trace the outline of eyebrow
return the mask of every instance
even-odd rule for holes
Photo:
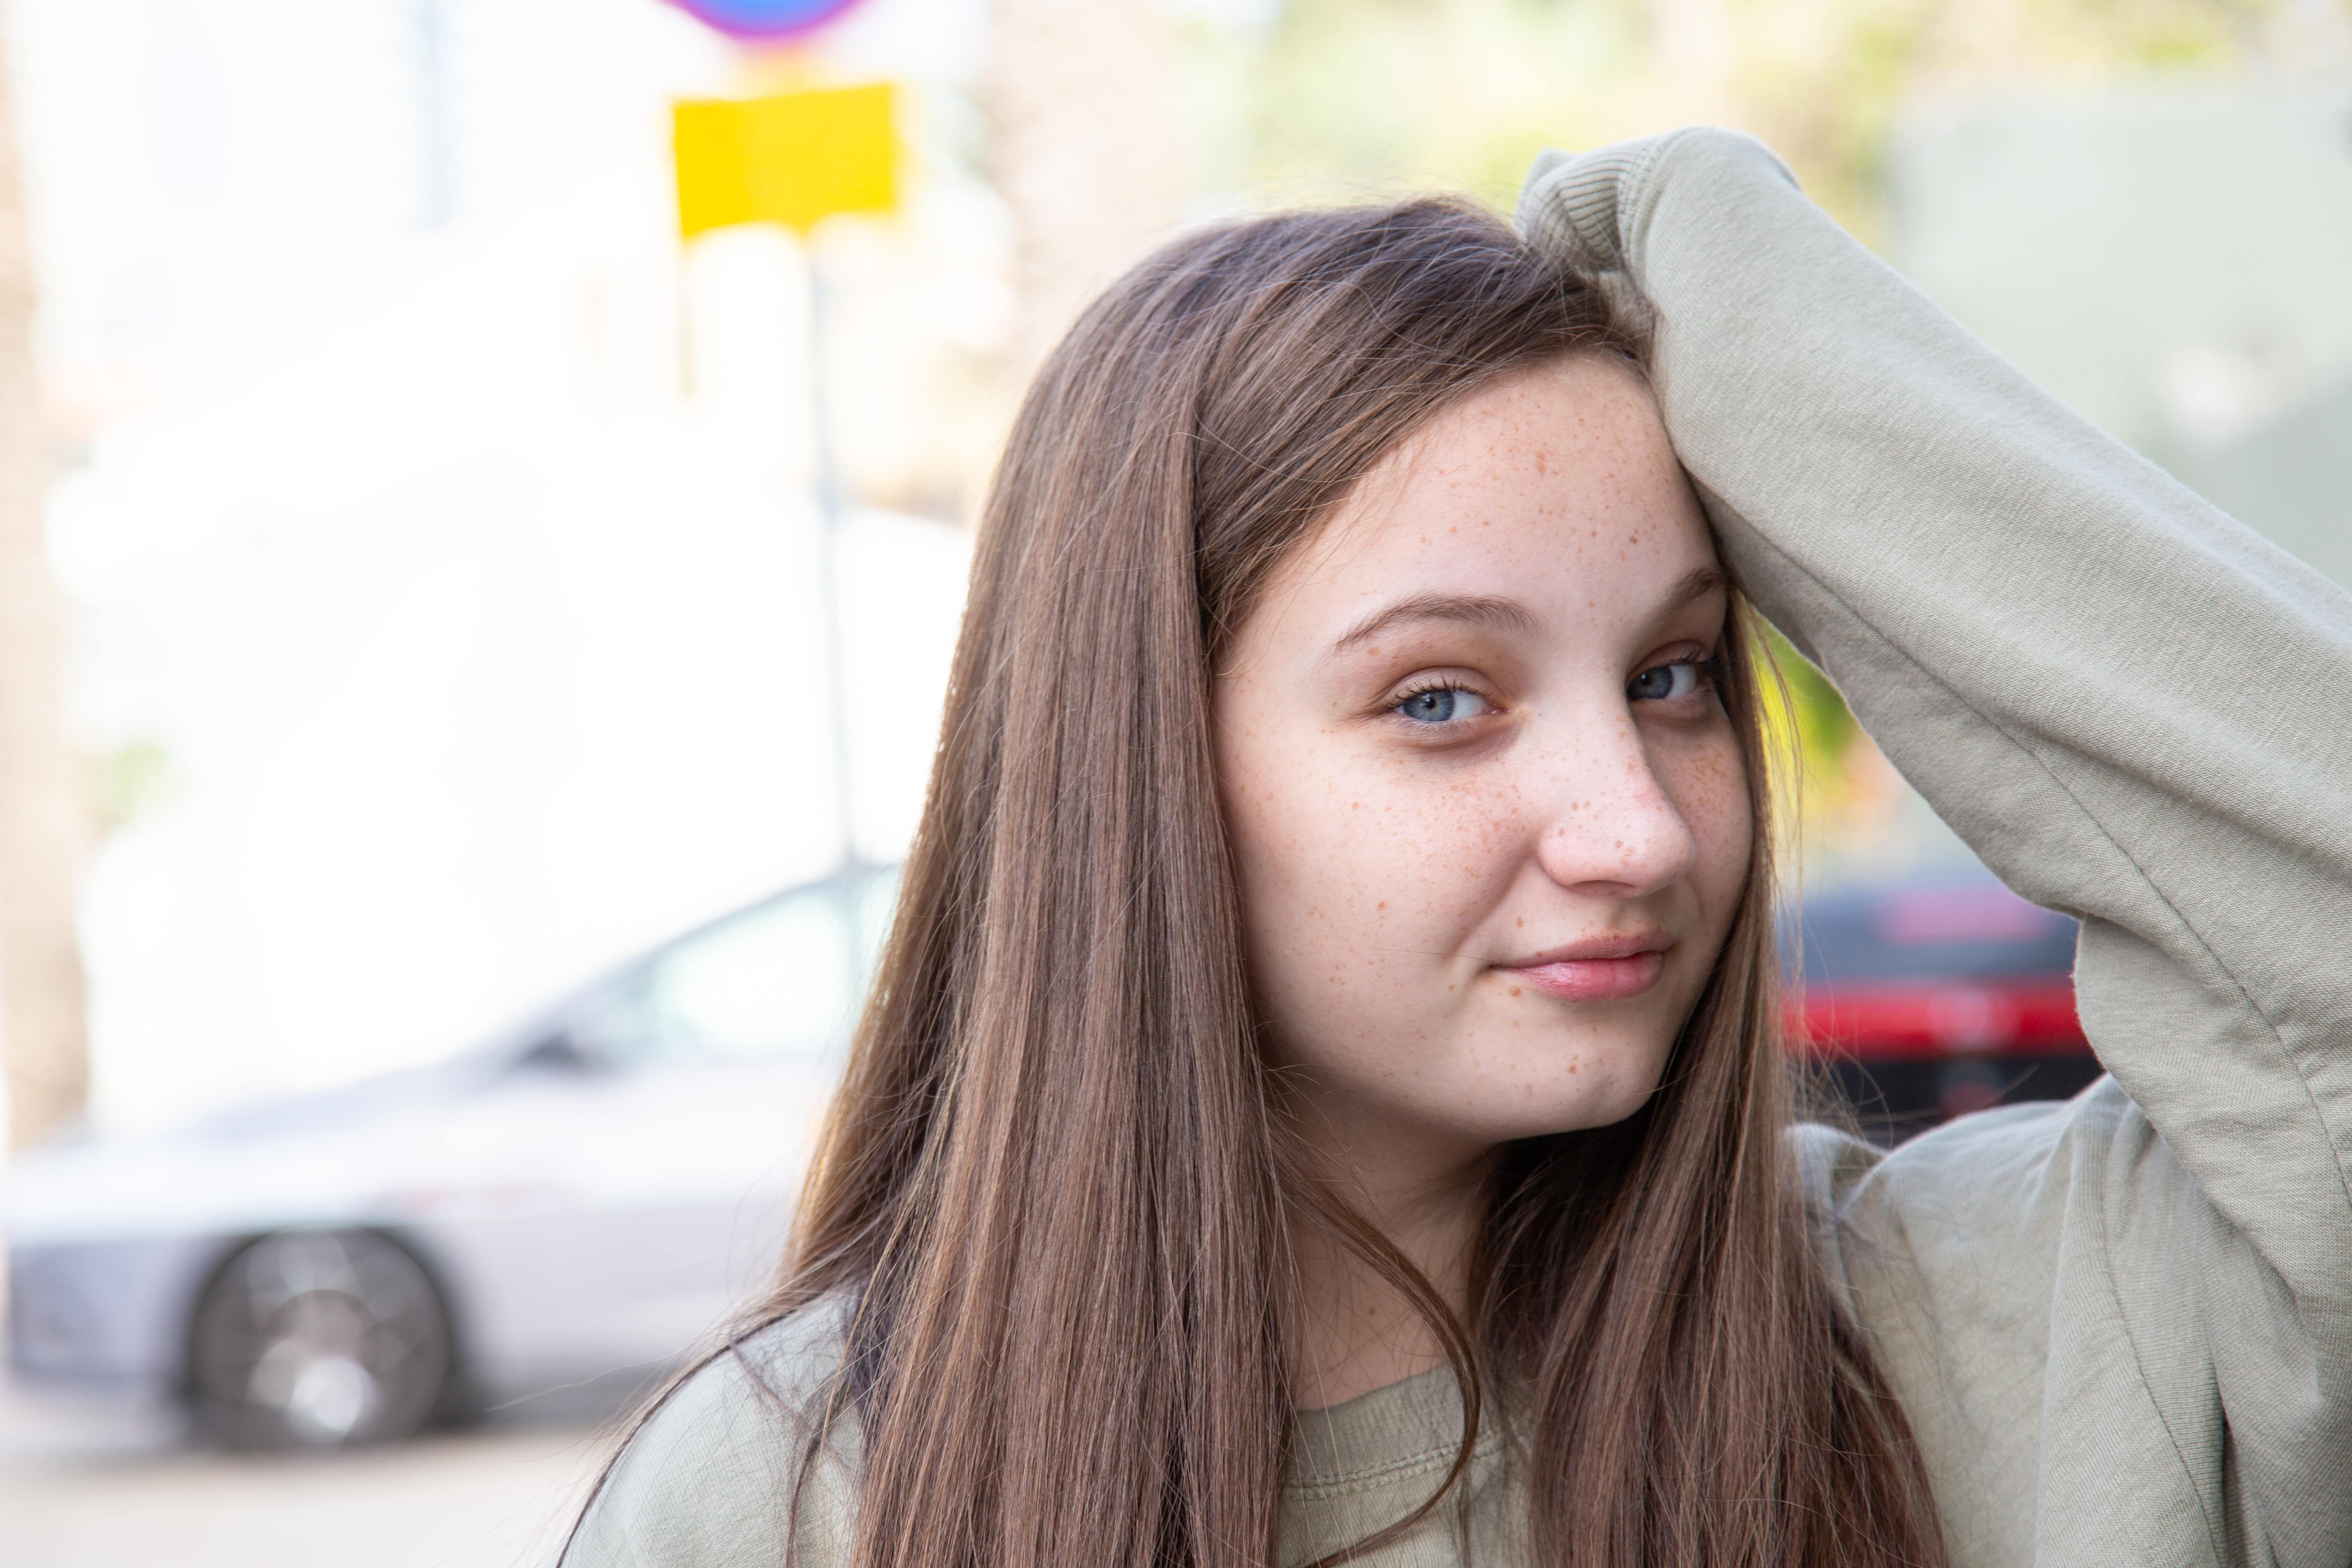
[[[1425,594],[1406,598],[1377,611],[1358,623],[1334,643],[1333,651],[1345,651],[1406,623],[1427,620],[1447,621],[1528,637],[1537,631],[1537,618],[1517,601],[1498,596]],[[1728,590],[1728,580],[1720,569],[1711,564],[1697,567],[1683,575],[1662,599],[1653,613],[1658,617],[1667,616],[1712,594]]]
[[[1712,594],[1728,591],[1730,584],[1727,576],[1717,566],[1710,564],[1696,568],[1684,575],[1658,605],[1655,614],[1661,616],[1670,615]]]
[[[1426,620],[1448,621],[1529,637],[1536,631],[1536,617],[1517,601],[1497,596],[1423,594],[1404,599],[1366,616],[1334,643],[1333,651],[1345,651],[1404,623]]]

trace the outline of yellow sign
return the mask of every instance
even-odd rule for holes
[[[853,88],[803,90],[749,100],[684,100],[673,105],[681,237],[688,238],[713,228],[751,222],[777,222],[805,235],[820,219],[835,214],[889,212],[897,205],[897,147],[892,86],[877,84]]]

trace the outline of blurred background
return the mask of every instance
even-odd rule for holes
[[[593,1426],[673,1362],[764,1268],[924,784],[978,498],[1026,373],[1088,293],[1175,226],[1255,208],[1453,188],[1507,207],[1530,157],[1708,120],[1764,136],[1840,221],[2057,395],[2337,581],[2352,580],[2352,15],[2347,0],[0,0],[0,1026],[8,1060],[11,1384],[0,1401],[0,1561],[11,1564],[542,1562],[599,1456]],[[1789,654],[1808,921],[1791,1026],[1887,1137],[2014,1094],[2069,1092],[2089,1074],[2065,982],[2072,927],[2003,895],[1876,755],[1826,681]],[[885,191],[820,221],[721,223],[682,241],[674,104],[824,96],[890,83]]]

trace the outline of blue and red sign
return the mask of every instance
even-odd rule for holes
[[[785,40],[814,31],[849,10],[856,0],[671,0],[675,4],[715,29],[739,39],[760,41]]]

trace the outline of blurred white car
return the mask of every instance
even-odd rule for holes
[[[247,1109],[164,1136],[61,1143],[20,1155],[7,1179],[11,1367],[21,1383],[184,1402],[200,1432],[240,1447],[326,1446],[403,1436],[427,1424],[572,1385],[654,1377],[758,1287],[775,1259],[793,1196],[896,892],[895,870],[859,868],[770,899],[692,931],[609,974],[493,1043],[436,1066]]]

